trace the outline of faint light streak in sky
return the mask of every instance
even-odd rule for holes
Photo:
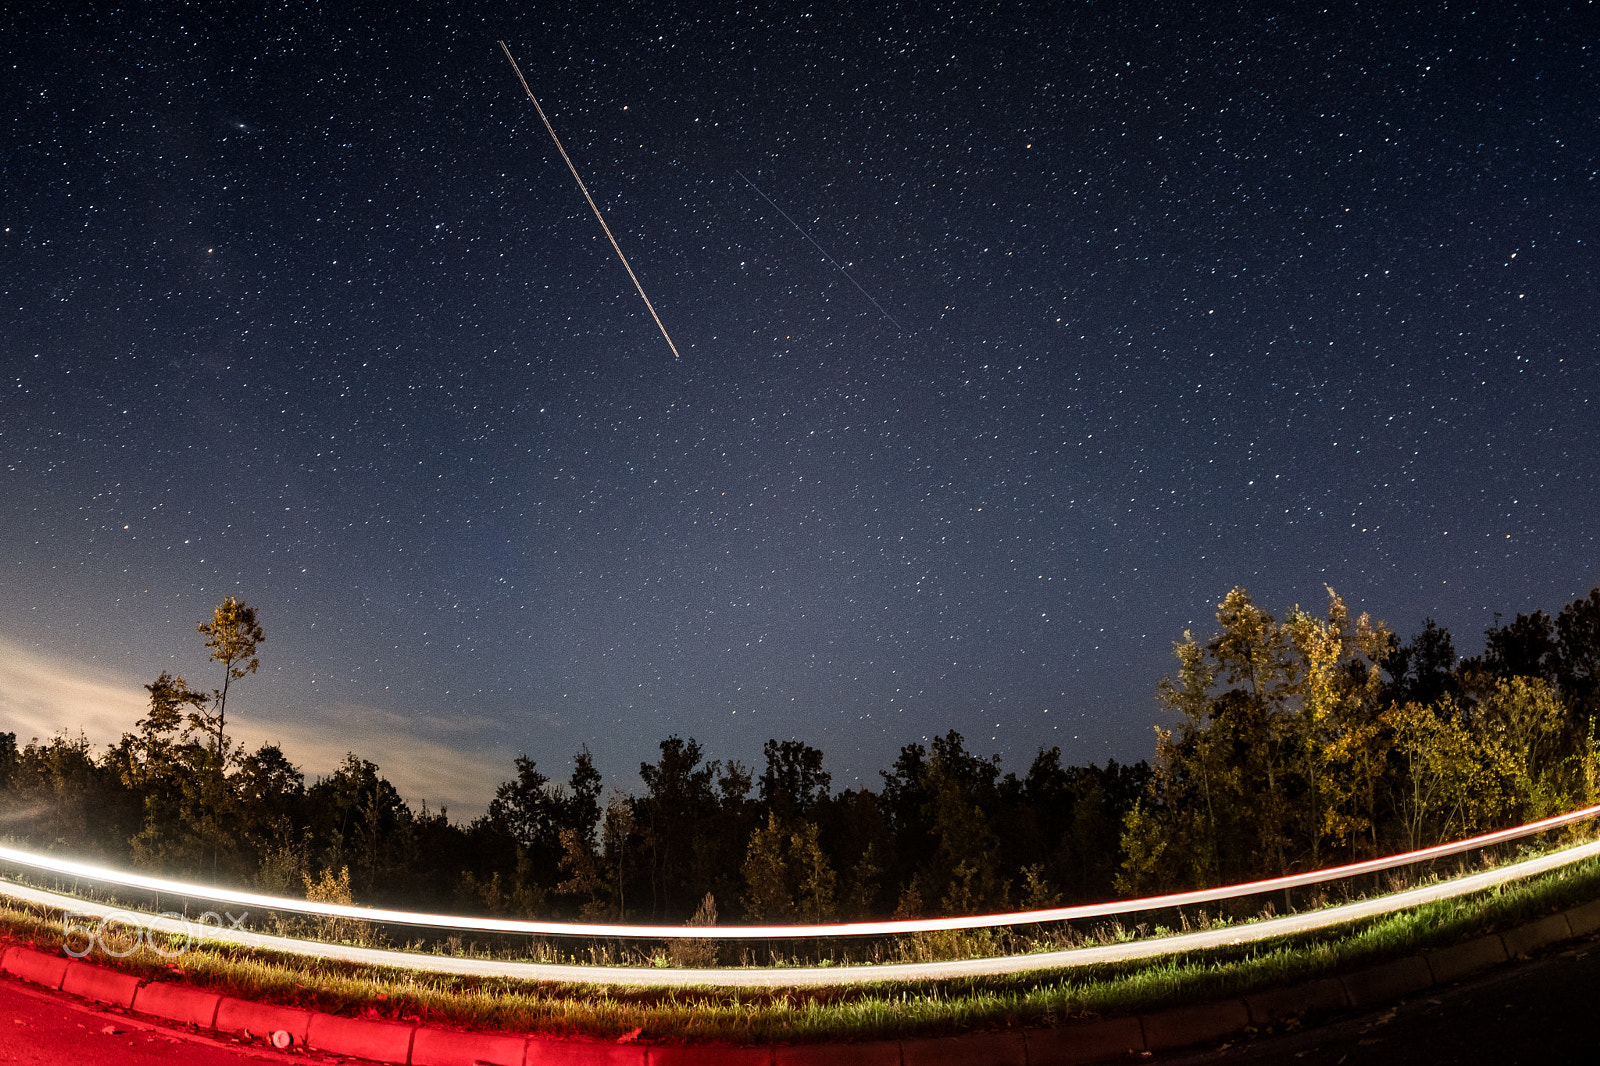
[[[740,177],[817,249],[845,278],[851,282],[874,307],[900,331],[904,333],[904,327],[869,293],[856,280],[853,276],[794,219],[741,171],[736,170]]]

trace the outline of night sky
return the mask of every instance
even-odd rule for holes
[[[221,681],[194,628],[228,594],[260,608],[262,671],[233,690],[228,715],[246,741],[277,739],[313,775],[353,748],[380,763],[407,795],[470,813],[525,751],[558,776],[581,744],[619,788],[672,732],[751,765],[769,736],[820,746],[837,787],[877,781],[901,745],[954,728],[1013,770],[1053,743],[1070,763],[1148,757],[1157,683],[1185,626],[1209,632],[1219,597],[1242,582],[1269,611],[1325,604],[1324,582],[1409,636],[1431,615],[1471,654],[1495,614],[1557,608],[1600,582],[1600,313],[1600,74],[1597,6],[1160,4],[647,4],[394,5],[13,5],[0,18],[7,71],[0,163],[0,725],[26,738],[66,726],[108,741],[140,715],[143,683],[168,668],[206,689]],[[682,354],[674,359],[496,44],[509,44]]]

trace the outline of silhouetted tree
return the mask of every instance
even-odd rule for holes
[[[138,797],[123,785],[113,760],[96,760],[88,740],[80,733],[76,738],[63,731],[46,741],[33,740],[16,752],[14,734],[4,734],[12,739],[0,747],[11,751],[6,796],[6,833],[44,849],[123,861],[127,856],[127,840],[138,821]]]
[[[305,785],[303,772],[292,764],[277,745],[264,744],[255,751],[242,756],[232,784],[239,816],[238,838],[258,867],[264,856],[297,842],[304,822]]]
[[[306,792],[306,800],[311,874],[315,876],[349,866],[352,889],[360,896],[402,899],[412,878],[416,848],[413,812],[390,782],[381,776],[376,765],[351,753],[334,773],[315,782]]]
[[[861,787],[840,794],[817,809],[825,846],[836,870],[842,871],[839,905],[842,917],[848,920],[860,920],[889,913],[895,902],[894,885],[885,878],[886,864],[893,851],[890,828],[883,814],[878,797],[867,788]]]
[[[888,825],[891,843],[890,854],[883,857],[891,884],[900,886],[902,892],[908,888],[920,865],[932,848],[928,790],[925,783],[926,749],[919,743],[914,742],[902,747],[891,770],[879,771],[884,785],[879,796],[879,807]]]
[[[778,741],[770,738],[764,746],[765,769],[760,779],[760,803],[767,812],[777,814],[780,820],[787,822],[808,818],[817,805],[829,799],[831,776],[822,768],[823,752],[797,740]]]
[[[695,852],[702,843],[707,819],[719,806],[714,789],[719,763],[704,763],[699,742],[674,735],[659,743],[660,756],[656,764],[642,763],[639,771],[647,792],[634,803],[634,813],[642,836],[643,856],[652,901],[651,914],[657,917],[670,915],[701,896],[693,882]]]
[[[189,715],[206,704],[206,695],[191,690],[182,677],[165,672],[145,687],[150,694],[149,712],[135,724],[136,733],[125,734],[109,754],[125,787],[140,798],[142,819],[138,832],[130,842],[136,859],[146,865],[190,871],[196,864],[183,861],[183,854],[198,842],[197,821],[201,814],[202,786],[210,779],[207,751],[194,738]]]
[[[1390,637],[1391,651],[1381,659],[1381,666],[1390,676],[1381,693],[1381,699],[1384,704],[1411,702],[1427,705],[1436,704],[1447,695],[1459,695],[1456,678],[1457,658],[1449,630],[1438,626],[1431,617],[1424,621],[1424,629],[1404,645],[1399,644],[1397,638]]]
[[[0,733],[0,792],[10,788],[13,782],[20,760],[20,754],[17,744],[15,731]]]
[[[1483,668],[1495,678],[1535,677],[1555,682],[1559,659],[1559,649],[1550,617],[1541,609],[1530,615],[1517,614],[1513,622],[1486,630],[1486,645],[1481,661]]]
[[[1584,598],[1573,601],[1559,612],[1556,621],[1556,631],[1559,649],[1557,680],[1561,694],[1577,727],[1573,732],[1581,737],[1586,731],[1587,718],[1600,715],[1600,588],[1595,588]]]
[[[231,683],[258,669],[257,647],[265,639],[254,608],[232,597],[228,597],[215,609],[212,621],[198,623],[198,632],[207,638],[205,646],[211,649],[210,659],[225,666],[222,688],[213,691],[213,708],[210,713],[195,712],[196,725],[214,734],[213,748],[217,762],[217,774],[221,774],[226,764],[228,751],[225,734],[226,704]]]

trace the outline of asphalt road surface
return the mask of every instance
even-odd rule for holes
[[[283,1054],[230,1040],[157,1025],[112,1012],[96,1009],[55,993],[33,990],[15,979],[0,979],[0,1063],[22,1063],[54,1066],[261,1066],[265,1063],[287,1064],[333,1063],[341,1060],[314,1054]]]
[[[1143,1061],[1176,1066],[1430,1066],[1437,1064],[1533,1064],[1600,1063],[1600,941],[1593,937],[1568,943],[1561,951],[1529,961],[1514,963],[1443,989],[1432,989],[1383,1008],[1294,1033],[1264,1036],[1206,1051],[1151,1056]]]

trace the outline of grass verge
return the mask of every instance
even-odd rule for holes
[[[419,1021],[434,1025],[612,1039],[639,1028],[641,1040],[743,1043],[853,1041],[1068,1023],[1074,1020],[1142,1012],[1221,998],[1367,966],[1517,925],[1600,897],[1600,860],[1590,860],[1490,890],[1316,933],[1137,962],[968,979],[874,984],[840,988],[750,989],[652,989],[487,979],[370,967],[215,944],[198,944],[170,961],[145,947],[121,959],[96,951],[89,961],[157,979],[180,979],[231,995],[343,1014]],[[61,922],[42,910],[10,901],[0,905],[0,930],[5,939],[56,952],[67,942]],[[114,951],[133,946],[130,939],[119,946],[113,929],[105,935]]]

